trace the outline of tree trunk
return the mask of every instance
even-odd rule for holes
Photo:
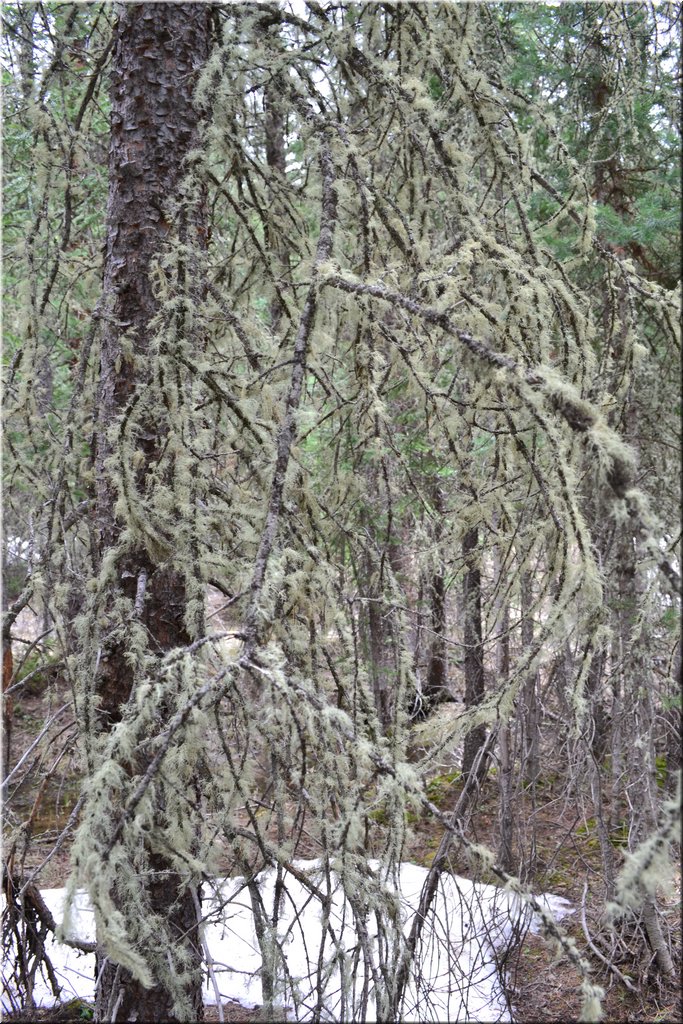
[[[272,264],[275,276],[273,297],[270,306],[271,330],[275,336],[279,332],[284,309],[282,290],[287,287],[290,277],[288,250],[284,241],[285,213],[280,196],[286,174],[286,110],[283,96],[285,85],[279,73],[266,87],[264,93],[264,118],[266,163],[272,173],[270,191],[271,206],[265,228],[265,238],[267,250],[273,257]],[[282,44],[278,37],[276,44],[278,50]]]
[[[463,539],[463,551],[466,567],[463,595],[464,619],[465,671],[465,706],[468,711],[474,709],[484,699],[485,687],[482,636],[481,574],[478,554],[479,532],[476,526],[467,530]],[[465,738],[462,765],[463,778],[467,778],[472,770],[478,752],[485,742],[487,728],[482,724],[470,730]]]
[[[198,145],[198,113],[192,102],[196,73],[208,56],[210,6],[202,4],[143,3],[119,6],[111,69],[111,128],[102,321],[102,337],[97,430],[97,518],[100,558],[118,547],[108,608],[124,600],[146,628],[150,654],[159,655],[190,640],[184,621],[186,587],[180,572],[160,563],[143,545],[121,544],[123,525],[115,516],[116,486],[108,460],[113,452],[111,426],[128,407],[151,359],[149,323],[158,310],[149,274],[151,261],[162,249],[170,228],[167,203],[177,191],[188,152]],[[195,1021],[203,1019],[201,960],[194,895],[162,855],[149,853],[149,897],[152,910],[163,917],[187,957],[186,995]],[[160,984],[146,990],[129,972],[101,956],[96,997],[97,1019],[124,1021],[178,1021],[171,994]],[[97,729],[106,730],[119,721],[134,684],[134,670],[123,640],[111,638],[103,650],[96,687],[99,700]],[[150,422],[138,442],[144,456],[138,477],[142,483],[160,454],[164,427]],[[193,227],[202,235],[201,210]]]
[[[34,23],[37,5],[33,3],[23,3],[17,12],[19,25],[21,29],[20,58],[21,89],[25,101],[30,102],[33,96],[36,70],[34,48]]]
[[[525,799],[528,803],[519,819],[525,826],[525,842],[520,841],[520,870],[525,878],[531,878],[536,868],[537,852],[537,786],[540,774],[541,721],[538,695],[539,673],[534,669],[527,672],[521,692],[521,776],[524,781]],[[520,591],[521,611],[521,638],[522,650],[525,654],[533,647],[535,628],[533,613],[533,583],[531,573],[522,570]]]
[[[411,709],[411,718],[418,720],[426,719],[433,709],[441,703],[452,700],[448,687],[448,654],[445,634],[447,627],[447,591],[442,542],[444,509],[443,496],[439,487],[435,485],[432,491],[432,500],[437,514],[434,527],[434,542],[435,552],[433,565],[427,575],[426,584],[420,581],[420,595],[416,606],[421,609],[423,588],[429,601],[430,650],[425,677]]]
[[[516,809],[513,797],[513,779],[515,762],[512,731],[509,720],[501,724],[498,733],[499,759],[499,830],[498,863],[505,870],[512,873],[515,868],[513,843],[516,824]],[[507,603],[503,603],[497,620],[500,636],[497,642],[497,667],[498,685],[502,687],[508,684],[510,671],[509,608]],[[497,563],[500,572],[501,561],[498,552]]]

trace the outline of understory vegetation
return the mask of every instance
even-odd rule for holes
[[[40,906],[40,887],[87,891],[97,924],[96,1020],[133,1019],[126,1000],[158,992],[160,1019],[201,1020],[201,900],[217,877],[242,876],[253,913],[265,1013],[287,1004],[294,1019],[321,1020],[332,971],[341,978],[335,1019],[398,1021],[419,968],[420,936],[442,878],[455,874],[502,887],[539,913],[538,894],[551,891],[572,900],[574,915],[519,939],[500,966],[515,1020],[678,1020],[680,857],[680,4],[299,3],[174,4],[24,3],[4,5],[4,321],[3,748],[6,995],[15,1011],[30,1012],[47,933],[70,934]],[[307,890],[330,930],[332,876],[347,899],[356,945],[320,955],[318,1002],[311,1008],[290,973],[282,927],[292,878]],[[418,911],[407,928],[395,895],[400,866],[409,860],[429,869]],[[266,867],[276,869],[277,898],[267,908],[255,880]],[[328,888],[295,867],[316,858]]]

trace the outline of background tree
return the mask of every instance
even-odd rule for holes
[[[613,892],[615,864],[612,838],[623,826],[622,808],[628,803],[643,809],[649,823],[630,818],[627,843],[633,848],[652,827],[652,786],[657,777],[656,760],[674,770],[680,759],[662,753],[669,746],[660,727],[668,719],[677,735],[681,724],[671,722],[670,685],[675,685],[676,645],[671,646],[669,681],[662,686],[652,673],[654,650],[664,639],[660,615],[675,619],[678,583],[667,554],[676,535],[676,499],[670,504],[669,475],[662,461],[651,462],[661,444],[676,445],[677,425],[665,426],[675,405],[673,394],[661,401],[678,361],[667,343],[659,344],[658,316],[649,311],[650,289],[633,291],[617,262],[606,275],[594,270],[581,281],[594,298],[596,315],[603,328],[597,343],[599,360],[592,389],[610,396],[610,420],[639,452],[639,483],[647,491],[652,485],[667,497],[657,504],[658,522],[650,518],[651,534],[633,531],[632,521],[613,521],[597,495],[587,493],[586,509],[607,582],[605,623],[608,635],[590,668],[587,693],[592,715],[586,734],[588,762],[584,765],[597,798],[599,830],[608,893]],[[664,7],[655,18],[644,8],[597,7],[568,9],[558,21],[527,19],[519,9],[509,9],[505,28],[517,28],[515,74],[524,80],[524,89],[546,89],[552,103],[568,104],[574,115],[562,123],[562,137],[569,150],[584,166],[596,205],[598,237],[608,251],[633,258],[649,281],[674,285],[668,269],[678,260],[679,234],[669,216],[681,190],[671,176],[678,144],[676,69],[670,59],[678,9]],[[624,742],[634,725],[624,728],[625,721],[640,721],[638,747],[649,752],[642,757],[627,756]],[[527,52],[530,64],[522,56],[529,23],[544,45]],[[650,911],[647,926],[651,948],[662,949],[658,926]],[[656,409],[664,429],[659,440],[647,425]],[[539,153],[545,153],[549,138],[542,131],[535,136]],[[609,52],[617,47],[622,56],[616,69]],[[663,717],[654,725],[652,695]],[[634,690],[634,682],[649,677],[650,683]],[[672,966],[665,956],[660,966],[667,971]],[[536,86],[527,76],[531,66]]]

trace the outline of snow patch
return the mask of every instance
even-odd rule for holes
[[[323,1020],[375,1020],[373,972],[378,966],[380,945],[372,912],[359,924],[336,873],[326,873],[319,861],[294,861],[295,875],[283,869],[280,888],[275,868],[263,871],[256,880],[269,931],[282,953],[275,957],[277,1002],[287,1007],[288,1019],[306,1022],[317,1008]],[[457,876],[443,875],[426,922],[401,1006],[402,1021],[512,1021],[501,978],[503,956],[527,927],[537,932],[542,924],[517,895],[495,886],[478,884]],[[243,878],[226,878],[205,886],[203,927],[205,946],[210,954],[204,993],[205,1003],[232,1000],[253,1007],[264,1002],[261,981],[262,954],[256,931],[251,896]],[[62,989],[61,999],[94,999],[95,958],[49,939],[45,946]],[[410,932],[428,870],[406,862],[400,866],[397,888],[381,876],[389,894],[394,893],[404,935]],[[75,936],[91,942],[95,936],[94,916],[85,893],[78,892],[71,916]],[[551,895],[536,897],[557,921],[573,912],[567,900]],[[42,890],[43,898],[57,921],[63,920],[65,889]],[[52,1005],[55,1001],[48,983],[38,975],[34,996],[37,1005]],[[323,891],[327,910],[323,928],[323,906],[301,879]],[[385,949],[385,964],[396,973],[399,966]],[[379,862],[369,862],[370,869],[381,875]],[[360,934],[366,930],[365,952]]]

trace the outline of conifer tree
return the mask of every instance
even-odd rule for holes
[[[97,645],[98,665],[92,693],[82,692],[83,713],[94,716],[89,743],[111,732],[134,700],[140,664],[190,642],[197,627],[187,621],[188,587],[161,536],[154,547],[121,519],[117,505],[118,446],[134,444],[135,486],[143,503],[155,501],[155,490],[177,473],[177,454],[168,452],[168,428],[160,408],[141,418],[133,438],[121,434],[120,421],[144,390],[153,386],[148,370],[154,319],[160,311],[152,274],[152,259],[160,257],[173,234],[180,246],[200,248],[206,231],[204,197],[181,195],[189,156],[198,143],[198,111],[193,98],[194,86],[209,53],[209,7],[190,4],[143,4],[120,7],[115,28],[111,62],[111,124],[103,295],[96,314],[101,323],[100,360],[95,437],[97,553],[100,571],[96,586],[105,599],[96,603],[88,621],[84,656]],[[196,886],[188,885],[160,844],[152,842],[147,856],[145,876],[138,888],[136,953],[148,962],[143,979],[125,968],[108,939],[121,902],[133,896],[110,885],[111,906],[97,906],[104,953],[98,976],[98,1019],[201,1020],[203,1016]],[[166,318],[164,343],[200,347],[181,302],[173,315]],[[178,257],[178,286],[197,289],[202,268],[193,261]],[[151,756],[138,749],[127,757],[126,771],[133,776],[143,773]],[[173,227],[174,206],[182,196],[184,206]],[[90,753],[91,770],[98,770],[97,753]],[[160,706],[161,723],[172,709]],[[159,950],[160,934],[168,937]]]

